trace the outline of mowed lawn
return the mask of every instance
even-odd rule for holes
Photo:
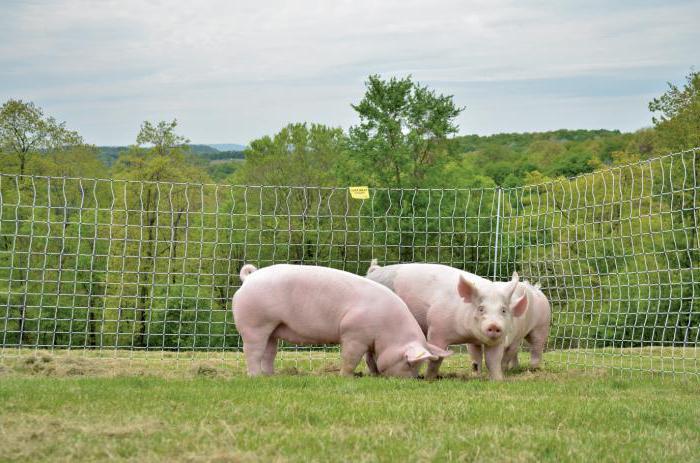
[[[95,461],[99,460],[168,461],[672,461],[698,461],[700,453],[700,387],[696,377],[684,380],[637,375],[628,377],[613,372],[546,369],[538,373],[521,370],[508,375],[506,382],[496,383],[452,371],[436,382],[365,377],[344,378],[331,371],[302,371],[286,368],[276,377],[248,378],[222,364],[193,361],[171,363],[154,360],[142,364],[41,354],[37,357],[23,355],[0,366],[0,461]]]

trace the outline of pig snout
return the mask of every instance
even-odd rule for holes
[[[489,323],[485,328],[484,333],[490,338],[495,340],[501,337],[503,333],[503,327],[495,323]]]

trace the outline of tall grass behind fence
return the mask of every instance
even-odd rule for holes
[[[698,234],[698,181],[700,173],[697,149],[644,161],[629,163],[573,178],[508,189],[370,189],[369,200],[353,199],[345,188],[207,185],[115,180],[0,175],[0,333],[4,357],[22,349],[86,349],[119,353],[145,351],[204,352],[241,350],[241,342],[232,319],[230,301],[239,284],[238,271],[244,262],[265,266],[282,262],[330,266],[363,275],[372,257],[385,264],[400,262],[439,262],[485,276],[506,279],[513,270],[540,283],[552,302],[554,314],[549,346],[565,364],[698,374],[698,327],[700,323],[700,244]]]

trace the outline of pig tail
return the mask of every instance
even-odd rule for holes
[[[246,264],[241,268],[240,273],[240,277],[241,281],[245,281],[245,280],[249,275],[257,270],[257,268],[251,264]]]

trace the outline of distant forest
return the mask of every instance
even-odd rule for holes
[[[191,162],[199,165],[205,168],[213,180],[218,181],[224,180],[235,171],[235,162],[245,159],[243,151],[220,151],[208,145],[194,144],[187,144],[182,148],[190,153],[191,157]],[[97,156],[107,167],[111,167],[117,160],[121,154],[125,153],[129,150],[129,146],[97,146]]]
[[[487,136],[471,135],[457,136],[447,140],[448,151],[453,158],[460,158],[470,171],[470,177],[480,177],[486,182],[492,181],[494,185],[515,186],[522,184],[525,175],[536,170],[550,176],[569,176],[592,171],[599,165],[609,164],[613,158],[613,153],[626,150],[627,146],[646,134],[646,129],[636,133],[623,133],[617,130],[562,130],[527,133],[505,133]],[[207,145],[189,144],[180,147],[190,163],[204,169],[213,182],[226,182],[245,158],[245,151],[220,151]],[[127,153],[131,146],[96,146],[97,157],[109,170],[121,155]],[[483,163],[485,157],[491,161]]]

